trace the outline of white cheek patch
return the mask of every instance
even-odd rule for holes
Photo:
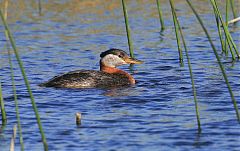
[[[115,67],[123,64],[126,64],[122,59],[117,56],[112,54],[110,54],[106,55],[103,59],[102,57],[102,62],[107,66],[111,67]]]

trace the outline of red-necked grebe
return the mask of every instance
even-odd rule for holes
[[[57,76],[42,84],[39,85],[42,86],[48,87],[65,88],[98,88],[117,87],[122,86],[133,85],[135,84],[135,80],[131,75],[124,71],[116,68],[118,66],[125,64],[140,64],[144,62],[132,58],[128,56],[128,55],[125,51],[118,49],[110,49],[100,54],[101,59],[100,60],[100,71],[88,70],[80,70],[69,72],[59,76]]]

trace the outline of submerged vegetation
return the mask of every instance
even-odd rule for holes
[[[237,45],[235,43],[228,28],[229,21],[230,11],[231,9],[233,18],[239,18],[235,7],[234,0],[226,0],[225,7],[225,20],[223,18],[223,14],[224,12],[219,10],[219,4],[214,0],[210,0],[209,4],[211,4],[215,18],[216,22],[216,27],[218,30],[219,41],[221,45],[221,51],[218,51],[212,40],[211,35],[207,29],[204,22],[201,18],[195,7],[193,2],[186,0],[186,5],[188,4],[198,21],[207,37],[215,56],[223,77],[227,86],[234,108],[238,122],[240,122],[240,116],[237,101],[232,90],[227,73],[226,72],[223,64],[219,55],[221,53],[227,56],[230,52],[232,61],[237,61],[240,57]],[[21,150],[24,150],[24,145],[21,127],[20,117],[21,113],[19,113],[17,95],[14,76],[14,69],[11,58],[11,54],[9,46],[10,43],[22,74],[23,80],[25,83],[31,102],[32,106],[42,139],[42,142],[45,150],[48,150],[48,146],[47,142],[42,126],[36,103],[33,95],[32,90],[19,53],[14,39],[7,22],[7,4],[5,7],[5,16],[1,8],[0,15],[5,32],[6,40],[6,45],[8,52],[10,71],[11,69],[11,76],[13,93],[15,106],[17,122],[17,130],[19,133],[19,138],[21,146]],[[194,72],[192,69],[191,61],[189,55],[188,47],[184,37],[181,24],[180,25],[181,20],[178,19],[177,8],[176,8],[174,0],[169,0],[170,8],[169,12],[164,12],[162,9],[161,0],[156,0],[156,5],[158,13],[160,26],[160,33],[164,33],[164,30],[167,28],[164,22],[164,17],[163,12],[172,14],[174,30],[175,32],[179,61],[181,66],[185,65],[184,64],[184,54],[185,54],[187,61],[190,77],[192,88],[193,98],[195,106],[196,120],[197,120],[198,132],[200,133],[202,129],[201,126],[201,115],[199,111],[197,96],[197,91],[194,80]],[[130,6],[127,5],[127,1],[122,0],[121,3],[123,15],[125,23],[126,33],[130,55],[132,57],[134,57],[133,46],[133,42],[130,29],[131,24],[129,22],[128,14],[127,10]],[[7,124],[7,114],[5,110],[1,81],[0,82],[0,97],[1,113],[2,127]],[[43,8],[41,0],[37,0],[38,8],[39,15],[42,15]],[[80,114],[77,120],[78,125],[81,125],[81,118]],[[185,52],[182,52],[182,47],[184,48]]]

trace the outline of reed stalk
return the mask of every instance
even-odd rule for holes
[[[161,32],[163,32],[165,28],[164,24],[164,20],[162,14],[161,6],[159,0],[156,0],[157,4],[158,11],[160,24],[161,26]]]
[[[0,132],[3,132],[6,127],[7,123],[7,122],[0,124]]]
[[[22,132],[21,126],[19,113],[18,106],[18,102],[17,98],[16,89],[14,77],[13,67],[11,59],[10,50],[10,48],[8,44],[9,38],[7,31],[5,29],[5,35],[7,40],[6,47],[8,51],[8,59],[10,67],[11,73],[12,86],[13,90],[14,97],[15,107],[16,115],[17,119],[17,123],[19,135],[19,139],[21,146],[21,151],[25,150],[24,149],[24,145],[23,141]],[[6,21],[7,19],[7,12],[8,4],[8,0],[6,0],[5,2],[5,6],[4,17]]]
[[[228,26],[228,20],[229,12],[228,14],[229,10],[229,5],[230,1],[228,0],[226,0],[226,6],[225,10],[226,8],[225,13],[226,16],[225,17],[225,21],[227,28]],[[224,52],[228,52],[227,49],[227,41],[225,37],[225,49],[226,51]]]
[[[172,14],[173,18],[174,25],[176,38],[177,40],[178,49],[179,57],[180,64],[183,65],[183,55],[181,45],[179,33],[179,29],[177,24],[177,20],[178,20],[176,15],[175,14],[175,8],[173,4],[173,1],[171,0],[169,0],[171,7]]]
[[[186,0],[188,4],[192,10],[201,26],[203,29],[207,37],[212,48],[218,63],[220,68],[226,84],[232,100],[238,121],[239,123],[240,121],[240,117],[238,109],[238,106],[233,93],[231,87],[229,83],[228,78],[223,65],[222,64],[219,56],[218,55],[217,51],[211,39],[210,35],[209,35],[207,30],[204,25],[203,22],[195,9],[189,0]]]
[[[2,90],[1,81],[0,82],[0,102],[2,117],[2,124],[5,125],[6,125],[7,120],[5,108],[4,102],[2,94]],[[5,11],[4,16],[6,19],[7,15],[7,10],[8,4],[8,0],[5,0],[4,3],[4,11]]]
[[[222,34],[221,24],[219,18],[219,17],[216,11],[214,10],[215,19],[217,24],[218,31],[219,37],[221,43],[222,53],[223,51],[226,55],[227,53],[227,51],[225,50],[227,50],[225,46],[225,44],[228,45],[226,44],[228,43],[224,43],[227,41],[224,42]],[[235,56],[232,50],[233,49],[229,49],[231,50],[232,59],[235,60]]]
[[[0,101],[1,109],[2,121],[2,125],[5,125],[7,121],[7,118],[5,108],[3,97],[2,93],[2,89],[1,82],[0,83]]]
[[[210,0],[214,10],[217,14],[220,20],[224,30],[225,36],[227,38],[227,42],[229,46],[231,52],[231,46],[234,48],[235,52],[236,53],[238,58],[240,58],[240,56],[238,52],[238,50],[235,43],[234,42],[230,33],[223,19],[222,20],[222,16],[219,9],[217,4],[215,0]]]
[[[41,17],[42,13],[42,7],[41,0],[38,0],[38,8],[39,14]]]
[[[230,0],[231,7],[233,15],[233,18],[237,18],[237,13],[235,8],[235,4],[234,0]]]
[[[201,125],[199,112],[198,108],[197,93],[194,82],[194,79],[192,71],[191,63],[190,58],[188,54],[188,51],[184,37],[181,27],[179,20],[177,19],[177,15],[176,13],[174,4],[172,0],[170,0],[170,4],[172,9],[172,14],[174,17],[177,27],[179,30],[179,31],[182,41],[184,47],[185,53],[187,59],[189,71],[190,76],[191,80],[193,96],[194,96],[195,109],[197,121],[198,129],[199,132],[201,132]]]
[[[128,14],[125,2],[125,0],[122,0],[122,4],[124,15],[125,24],[127,35],[129,50],[130,55],[133,59],[134,57],[133,50],[133,46],[131,36],[131,32],[128,20]]]
[[[23,65],[21,60],[13,37],[3,15],[2,11],[0,9],[0,16],[3,23],[4,27],[7,32],[9,39],[10,42],[15,54],[15,56],[19,65],[23,78],[30,97],[32,106],[35,113],[35,115],[38,125],[41,135],[43,144],[44,146],[44,150],[47,151],[48,149],[48,147],[46,139],[43,131],[41,122],[39,114],[38,115],[38,110],[36,104],[34,100],[34,95],[33,97],[32,91],[30,87],[30,85],[27,78]]]
[[[18,106],[18,101],[16,92],[16,88],[15,84],[13,68],[11,59],[10,50],[9,48],[8,51],[8,57],[10,66],[11,74],[12,85],[14,97],[15,108],[17,120],[17,123],[19,135],[19,139],[21,146],[21,151],[25,150],[24,149],[24,146],[22,134],[22,130],[21,126],[19,113]]]
[[[233,49],[231,44],[230,41],[229,37],[226,36],[228,34],[225,33],[225,49],[227,53],[227,46],[228,46],[232,56],[232,59],[235,60],[235,56],[232,49]],[[221,19],[220,18],[221,16],[220,11],[219,11],[213,6],[214,11],[215,15],[216,17],[217,15],[218,21],[218,23]],[[226,10],[228,9],[228,6],[226,6]],[[226,19],[227,18],[227,14],[228,15],[226,11]],[[217,6],[217,5],[215,2],[216,6]],[[228,5],[228,4],[229,3],[225,4]],[[223,31],[225,32],[225,30]],[[227,28],[228,30],[228,27]]]

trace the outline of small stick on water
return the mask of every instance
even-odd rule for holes
[[[13,132],[11,140],[10,149],[10,151],[14,151],[15,145],[15,141],[17,129],[17,125],[15,124],[13,128]]]
[[[236,18],[232,20],[228,21],[228,24],[236,23],[236,22],[240,21],[240,17],[239,17],[237,18]]]
[[[80,112],[78,112],[75,114],[76,118],[76,123],[77,125],[81,125],[81,120],[82,116]]]

